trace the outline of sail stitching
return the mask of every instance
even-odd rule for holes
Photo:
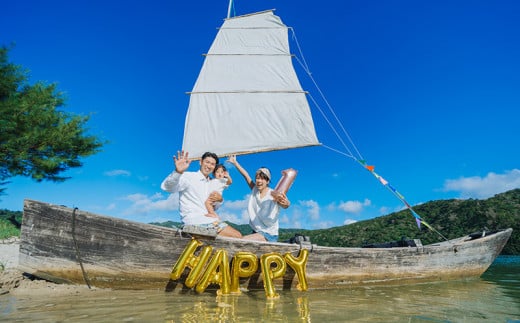
[[[309,93],[305,91],[295,91],[297,90],[289,91],[259,91],[261,90],[240,91],[236,90],[238,91],[207,91],[189,92],[185,92],[188,94],[209,94],[213,93],[226,94],[226,93],[231,94],[238,94],[242,93],[246,94],[251,93],[295,93],[299,94],[304,93]]]
[[[285,56],[294,56],[290,54],[250,54],[252,53],[244,54],[234,54],[236,53],[228,54],[218,54],[220,53],[212,54],[207,53],[202,55],[203,56]]]
[[[255,29],[259,30],[284,29],[289,29],[286,27],[220,27],[219,30],[241,30],[248,29],[255,30]]]
[[[264,14],[269,13],[274,14],[272,13],[276,10],[274,9],[270,9],[266,10],[263,10],[263,11],[246,14],[232,17],[230,17],[224,20],[231,20],[236,19],[243,18],[251,16]]]

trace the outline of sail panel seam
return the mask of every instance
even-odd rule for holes
[[[287,27],[280,26],[278,27],[221,27],[216,29],[221,30],[251,30],[256,30],[273,29],[282,29],[286,30],[289,28]]]
[[[259,93],[285,93],[304,94],[308,94],[308,92],[306,91],[300,91],[294,90],[296,91],[210,91],[190,92],[186,92],[186,94],[240,94]]]
[[[217,54],[211,53],[213,54],[207,53],[206,54],[202,54],[202,56],[288,56],[295,57],[295,55],[291,54],[256,54],[252,53],[242,54],[234,54],[236,53],[228,54],[221,54],[215,53]]]

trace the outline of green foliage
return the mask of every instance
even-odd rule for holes
[[[227,223],[238,231],[243,235],[248,235],[254,233],[249,225],[250,224],[236,224],[229,222],[225,222]]]
[[[85,126],[90,117],[77,115],[58,110],[64,105],[65,99],[63,93],[57,92],[55,84],[46,85],[42,81],[32,85],[28,85],[28,72],[8,61],[8,49],[0,46],[0,185],[6,185],[9,178],[16,176],[30,177],[36,181],[48,180],[58,182],[68,179],[60,174],[69,169],[82,166],[81,158],[97,153],[104,144],[97,137],[86,134]]]
[[[485,228],[492,230],[513,228],[513,234],[501,254],[508,255],[520,255],[520,189],[515,189],[495,196],[485,200],[456,200],[458,199],[433,201],[416,206],[414,210],[430,225],[448,239],[461,237],[471,233],[481,231]],[[404,210],[384,216],[343,226],[317,230],[289,229],[279,229],[279,241],[287,241],[297,233],[310,237],[313,244],[338,247],[360,247],[367,244],[380,243],[404,239],[421,239],[423,245],[442,241],[443,238],[423,225],[418,229],[415,221],[409,210]],[[249,225],[239,225],[228,223],[243,234],[251,234]],[[181,227],[182,223],[169,221],[164,223],[153,223],[160,225]]]
[[[171,221],[168,221],[164,222],[160,222],[162,223],[157,222],[153,222],[149,223],[151,224],[164,227],[171,228],[180,228],[182,227],[182,223],[180,222]]]
[[[520,188],[494,196],[486,200],[448,200],[434,201],[419,205],[414,208],[420,216],[448,239],[460,237],[486,228],[490,230],[513,228],[513,234],[501,254],[508,255],[520,255]],[[318,230],[288,229],[280,229],[279,236],[279,241],[287,241],[297,233],[310,236],[312,243],[325,246],[350,247],[360,247],[366,244],[379,243],[404,239],[420,239],[424,245],[444,240],[439,235],[423,226],[419,231],[413,217],[408,210],[404,210],[374,219],[358,222],[349,225]],[[22,220],[22,212],[0,210],[0,240],[12,236],[19,236],[20,232],[19,226]],[[249,225],[239,225],[228,223],[243,234],[251,234]],[[168,227],[182,227],[180,222],[167,221],[162,223],[151,223],[153,224]]]
[[[481,231],[485,228],[492,230],[513,228],[513,234],[501,254],[512,255],[520,255],[520,189],[516,189],[495,196],[485,200],[458,200],[454,199],[428,202],[413,208],[423,219],[444,236],[449,239],[460,237],[475,232]],[[401,240],[402,238],[413,239],[420,239],[424,245],[444,240],[439,235],[422,225],[420,231],[408,209],[395,213],[369,220],[357,222],[349,225],[319,230],[298,230],[297,232],[311,237],[312,243],[327,246],[352,247],[360,247],[366,244],[378,243]],[[295,230],[280,229],[280,241],[284,241],[294,236]]]
[[[20,236],[20,229],[22,218],[22,211],[10,211],[5,209],[0,211],[0,240],[8,238],[14,236]]]
[[[456,238],[485,229],[490,230],[513,228],[513,234],[501,254],[508,255],[520,255],[520,189],[515,189],[495,196],[485,200],[456,200],[458,199],[433,201],[416,206],[414,210],[430,225],[448,239]],[[442,241],[443,238],[423,225],[418,229],[415,221],[409,210],[404,210],[384,216],[343,226],[317,230],[291,229],[280,228],[279,233],[279,241],[287,241],[296,234],[301,234],[310,237],[313,244],[338,247],[360,247],[367,244],[380,243],[404,239],[421,239],[423,245]],[[239,225],[228,223],[243,234],[251,234],[249,225]],[[181,227],[181,223],[169,221],[158,225],[170,226],[172,222],[177,227]]]

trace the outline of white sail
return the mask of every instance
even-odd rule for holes
[[[271,10],[258,13],[226,19],[219,31],[207,55],[195,85],[190,95],[190,101],[185,123],[183,150],[189,152],[191,158],[198,158],[206,151],[212,151],[221,156],[293,148],[319,144],[316,135],[308,101],[294,70],[288,42],[288,28]]]

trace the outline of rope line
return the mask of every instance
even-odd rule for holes
[[[374,171],[374,166],[368,166],[352,138],[335,112],[314,78],[304,57],[303,52],[300,46],[293,28],[289,27],[292,33],[292,38],[300,55],[295,55],[296,60],[307,74],[309,78],[320,95],[321,98],[327,107],[330,114],[335,122],[340,128],[342,133],[347,139],[349,144],[347,144],[334,125],[315,99],[309,94],[307,94],[343,146],[346,152],[344,152],[322,144],[322,146],[337,153],[353,159],[357,162],[364,168],[370,171],[379,181],[384,186],[406,206],[406,208],[410,210],[416,221],[419,228],[421,223],[447,241],[449,241],[447,238],[421,218],[401,194],[384,179],[376,173]],[[359,158],[354,157],[353,149],[358,157]]]
[[[294,40],[298,49],[299,54],[302,58],[301,61],[296,54],[296,59],[300,64],[307,74],[320,95],[321,98],[325,103],[338,126],[339,126],[353,149],[359,157],[359,159],[364,159],[351,137],[350,135],[337,115],[316,81],[312,75],[309,67],[304,58],[303,52],[299,44],[297,39],[296,34],[293,28],[290,28],[292,32]],[[335,133],[338,132],[334,129]],[[330,122],[329,124],[333,128]]]
[[[345,142],[340,134],[339,134],[334,126],[325,113],[321,108],[317,101],[315,100],[313,96],[309,94],[309,97],[316,107],[321,114],[322,116],[329,126],[343,146],[351,156],[353,154],[352,153],[348,146]]]
[[[79,248],[76,238],[75,233],[76,212],[78,209],[76,206],[73,210],[72,217],[72,236],[75,248],[76,257],[80,265],[83,277],[83,278],[89,289],[91,289],[91,286],[86,272],[84,268],[83,263],[81,259]]]

